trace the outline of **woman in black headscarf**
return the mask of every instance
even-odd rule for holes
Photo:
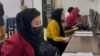
[[[41,23],[40,12],[38,11],[34,8],[29,8],[25,10],[24,10],[17,14],[16,21],[17,26],[17,30],[18,32],[13,35],[3,43],[3,45],[1,49],[1,56],[55,56],[56,52],[57,49],[44,40],[43,31],[43,27],[42,29]]]
[[[16,18],[17,30],[19,32],[17,32],[8,39],[4,41],[3,45],[1,49],[1,56],[54,56],[56,51],[56,48],[54,48],[49,44],[48,43],[44,41],[43,34],[43,29],[41,25],[41,23],[40,12],[38,11],[34,8],[29,8],[25,10],[18,13]],[[52,51],[51,53],[48,51]],[[55,49],[55,51],[53,50]]]
[[[64,19],[65,15],[64,17],[64,12],[63,8],[59,8],[57,9],[53,12],[51,18],[52,16],[52,18],[47,27],[46,38],[47,36],[47,41],[53,45],[54,46],[58,48],[61,56],[64,50],[67,45],[68,41],[69,43],[70,37],[65,37],[62,25],[61,23],[64,22],[65,18]]]
[[[43,30],[41,26],[41,23],[40,12],[38,11],[34,8],[30,8],[25,10],[23,12],[22,10],[19,14],[18,12],[16,19],[17,29],[18,32],[17,32],[8,39],[4,41],[6,42],[3,43],[3,45],[1,49],[1,56],[38,56],[36,49],[40,44],[43,40],[44,42],[43,37],[43,31],[41,30]]]

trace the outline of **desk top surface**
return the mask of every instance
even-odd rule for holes
[[[64,52],[76,52],[74,53],[79,52],[89,52],[96,53],[96,54],[100,53],[100,49],[98,41],[99,40],[95,37],[72,37],[72,38],[69,43]]]

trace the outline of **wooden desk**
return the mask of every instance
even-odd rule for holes
[[[100,50],[98,40],[96,37],[72,37],[72,38],[69,43],[67,47],[64,52],[71,53],[84,52],[91,52],[97,56],[100,56]]]

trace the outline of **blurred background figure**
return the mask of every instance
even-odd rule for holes
[[[54,10],[52,14],[50,22],[48,24],[46,33],[47,41],[51,44],[59,49],[60,56],[61,54],[62,56],[62,54],[68,43],[70,39],[70,37],[65,37],[64,30],[63,31],[63,26],[62,25],[65,19],[64,10],[63,8],[58,8]],[[69,32],[69,31],[68,30],[68,32]]]
[[[65,18],[66,18],[68,17],[71,12],[74,8],[75,7],[69,7],[65,14]],[[65,20],[66,20],[67,19],[65,19]]]
[[[3,5],[0,1],[0,40],[3,40],[5,35],[5,33],[4,22],[3,18],[4,12]]]
[[[28,8],[26,4],[25,6],[24,0],[19,1],[21,2],[21,8],[20,6],[21,10],[24,10]]]
[[[78,20],[79,17],[78,16],[80,11],[78,7],[74,8],[66,19],[66,24],[67,22],[68,26],[74,26],[78,23],[79,19]]]

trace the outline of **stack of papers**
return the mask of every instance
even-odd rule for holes
[[[95,56],[91,53],[63,53],[62,56]]]
[[[74,36],[93,36],[93,32],[91,31],[76,31],[74,34]]]

